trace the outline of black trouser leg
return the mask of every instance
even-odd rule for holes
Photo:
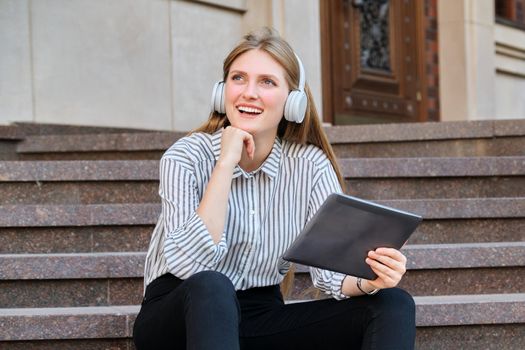
[[[133,337],[138,350],[149,349],[233,350],[239,349],[239,307],[234,287],[228,278],[218,272],[206,271],[194,275],[186,280],[182,281],[171,275],[166,275],[154,281],[148,286],[143,304],[135,322]]]
[[[248,298],[239,297],[242,312],[241,333],[241,349],[252,350],[277,349],[299,349],[303,350],[330,349],[368,349],[409,350],[414,348],[415,334],[415,306],[412,297],[401,289],[394,288],[383,290],[373,296],[359,296],[340,301],[331,299],[285,305],[281,302],[276,302],[267,296],[252,295]]]

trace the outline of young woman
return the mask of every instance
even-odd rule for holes
[[[162,200],[162,212],[152,237],[145,265],[145,296],[134,326],[134,339],[137,349],[302,349],[413,349],[415,333],[415,307],[411,295],[395,287],[405,273],[406,259],[397,249],[381,248],[370,252],[366,261],[379,278],[370,281],[316,268],[309,268],[315,287],[334,298],[301,303],[284,304],[279,285],[291,266],[280,257],[330,193],[342,191],[344,184],[332,150],[322,129],[300,61],[288,44],[272,30],[266,28],[248,35],[224,60],[224,81],[216,84],[212,100],[213,110],[206,124],[170,147],[161,159],[159,193]]]

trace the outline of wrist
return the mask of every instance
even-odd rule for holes
[[[372,287],[370,285],[367,280],[363,280],[362,278],[357,278],[356,283],[357,288],[363,293],[367,295],[372,295],[376,294],[379,290],[380,289],[375,289]]]
[[[238,163],[237,163],[234,161],[229,160],[221,158],[220,157],[217,161],[216,166],[217,167],[224,169],[233,170]]]

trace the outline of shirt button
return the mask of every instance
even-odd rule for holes
[[[255,210],[250,210],[250,215],[255,215]]]

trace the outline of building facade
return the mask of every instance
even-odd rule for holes
[[[212,86],[221,76],[222,59],[246,32],[264,26],[274,27],[290,42],[304,62],[309,83],[324,122],[332,124],[343,124],[525,118],[525,36],[522,0],[192,0],[0,0],[0,124],[27,122],[104,126],[166,130],[190,130],[208,118]]]

